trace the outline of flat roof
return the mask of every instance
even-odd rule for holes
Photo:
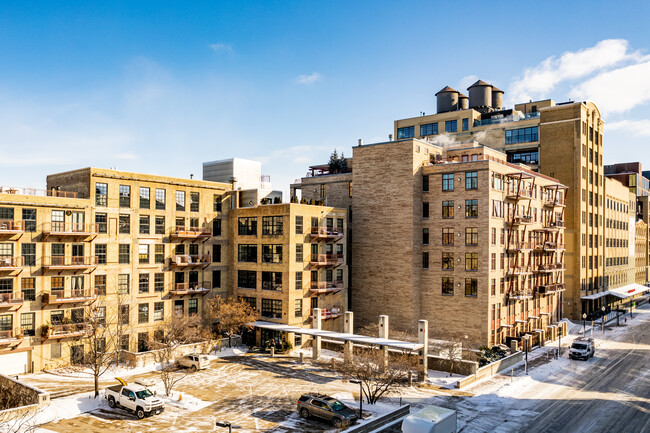
[[[263,321],[257,321],[249,324],[249,325],[260,328],[284,332],[289,332],[299,334],[308,335],[343,341],[348,341],[361,344],[384,346],[412,351],[415,351],[423,348],[425,344],[417,343],[413,343],[396,340],[365,336],[356,334],[342,333],[331,331],[313,329],[287,325]]]

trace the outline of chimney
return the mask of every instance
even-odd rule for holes
[[[388,136],[388,140],[391,141],[393,141],[393,134],[389,134]]]
[[[363,146],[363,139],[358,139],[358,146]]]

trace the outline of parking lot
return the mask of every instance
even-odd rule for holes
[[[298,397],[304,392],[317,392],[329,394],[353,395],[358,402],[358,386],[338,380],[332,373],[309,364],[299,365],[294,358],[270,358],[262,355],[248,354],[243,356],[213,360],[209,369],[190,374],[177,385],[176,390],[198,398],[206,402],[207,406],[195,411],[167,405],[164,413],[138,421],[133,415],[120,409],[110,409],[106,404],[96,410],[73,418],[51,423],[41,426],[49,430],[60,432],[81,432],[85,433],[113,431],[134,432],[189,431],[222,431],[215,427],[215,421],[227,421],[238,427],[237,432],[316,432],[337,431],[329,425],[316,420],[305,421],[296,414],[296,404]],[[148,373],[143,377],[156,378],[156,373]]]

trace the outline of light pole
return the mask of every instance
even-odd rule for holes
[[[586,337],[586,322],[587,314],[585,313],[584,312],[582,316],[583,320],[583,337]]]
[[[229,431],[229,433],[232,433],[232,426],[230,422],[223,422],[217,421],[216,424],[216,426],[223,427],[228,427]]]
[[[620,318],[619,320],[620,312],[620,301],[618,301],[617,304],[617,327],[621,326],[620,325]]]
[[[523,338],[524,338],[524,342],[525,360],[525,373],[527,376],[528,372],[528,355],[527,357],[528,351],[528,335],[524,335]]]
[[[602,332],[604,335],[605,331],[605,315],[606,307],[603,305],[601,309],[603,313],[602,320]]]
[[[355,384],[359,384],[360,388],[360,409],[359,418],[362,419],[363,419],[362,407],[363,400],[363,396],[362,381],[354,379],[350,379],[349,382]]]

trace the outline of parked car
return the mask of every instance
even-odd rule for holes
[[[569,351],[569,359],[583,359],[587,360],[594,355],[595,351],[595,347],[593,339],[589,338],[584,338],[583,337],[575,339]]]
[[[138,419],[142,419],[147,416],[164,412],[164,405],[162,401],[156,397],[154,392],[150,391],[145,384],[138,382],[130,385],[120,378],[116,378],[121,384],[106,388],[104,397],[108,399],[108,403],[111,408],[121,407],[136,414]]]
[[[358,411],[347,406],[338,400],[326,395],[320,394],[304,394],[297,400],[297,410],[302,418],[308,419],[312,416],[317,417],[330,422],[336,428],[355,424],[358,419]]]
[[[206,355],[198,354],[191,354],[177,358],[177,361],[181,367],[189,368],[194,372],[201,369],[205,369],[209,367],[210,361]]]

